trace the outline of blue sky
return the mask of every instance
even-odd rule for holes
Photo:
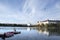
[[[0,0],[0,22],[3,23],[36,23],[38,21],[46,20],[47,19],[51,19],[60,20],[60,0]]]

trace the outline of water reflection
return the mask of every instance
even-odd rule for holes
[[[49,36],[60,36],[60,29],[56,29],[58,28],[54,29],[48,29],[49,33]]]
[[[31,30],[30,27],[27,27],[27,31],[30,31]]]
[[[16,28],[16,32],[17,31],[22,33],[9,38],[6,38],[6,40],[60,40],[60,36],[57,35],[60,35],[60,31],[57,31],[60,29],[47,29],[45,28],[41,29],[37,27],[0,27],[0,33],[8,32],[13,31],[15,31],[12,29]],[[2,40],[1,38],[0,40]]]
[[[60,29],[54,28],[56,29],[53,29],[49,28],[51,29],[45,28],[41,29],[38,29],[39,32],[49,36],[60,36]]]
[[[0,27],[0,33],[11,31],[15,31],[13,29],[15,28],[17,31],[21,30],[32,31],[30,30],[35,30],[39,33],[43,33],[43,34],[51,36],[49,35],[56,35],[56,36],[60,35],[60,29],[47,29],[45,28],[41,29],[37,27]]]

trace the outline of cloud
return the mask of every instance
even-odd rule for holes
[[[54,0],[44,0],[46,1],[42,0],[28,0],[30,1],[26,1],[26,2],[23,9],[25,10],[24,13],[28,14],[28,16],[32,19],[34,20],[31,20],[32,22],[35,21],[36,22],[37,21],[49,19],[54,19],[59,20],[60,16],[59,18],[60,12],[60,1],[56,0],[58,1]],[[57,17],[57,15],[58,15],[58,16]]]
[[[60,2],[56,3],[55,7],[58,9],[60,9]]]
[[[13,0],[11,4],[11,0],[9,3],[7,0],[8,4],[5,3],[7,2],[2,3],[4,2],[0,3],[0,22],[13,23],[34,23],[41,20],[52,19],[59,19],[60,18],[59,14],[60,16],[60,10],[59,12],[60,8],[60,2],[59,4],[60,0],[59,2],[55,0],[24,0],[26,1],[22,0],[24,1],[16,1],[14,2]],[[14,3],[15,3],[15,4],[14,5]],[[59,16],[56,16],[57,15]]]
[[[0,22],[7,23],[18,23],[18,20],[24,20],[24,16],[21,15],[23,14],[19,14],[22,13],[17,10],[15,10],[11,8],[7,5],[5,5],[1,3],[0,4]]]
[[[45,14],[44,11],[40,10],[43,9],[44,5],[46,5],[46,4],[44,4],[42,5],[42,3],[39,3],[40,1],[38,0],[38,1],[37,0],[28,0],[25,3],[24,7],[23,7],[23,12],[24,12],[24,14],[28,14],[26,15],[28,20],[29,19],[30,22],[35,22],[44,16]],[[41,4],[41,7],[40,7]],[[39,1],[39,2],[38,1]]]

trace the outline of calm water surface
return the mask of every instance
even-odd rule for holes
[[[47,35],[45,31],[45,34],[40,32],[39,30],[38,32],[38,28],[34,27],[31,28],[31,29],[27,27],[23,27],[25,28],[21,27],[17,28],[18,27],[12,27],[12,28],[10,27],[0,27],[0,33],[8,32],[11,31],[15,31],[12,29],[15,28],[17,29],[15,30],[21,32],[21,34],[18,34],[13,36],[9,38],[6,38],[6,40],[60,40],[60,36],[52,35]],[[1,37],[0,40],[2,40]]]

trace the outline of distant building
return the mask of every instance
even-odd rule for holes
[[[54,23],[52,24],[60,23],[60,20],[46,20],[44,21],[39,21],[36,23],[41,25],[42,24],[47,24]]]

